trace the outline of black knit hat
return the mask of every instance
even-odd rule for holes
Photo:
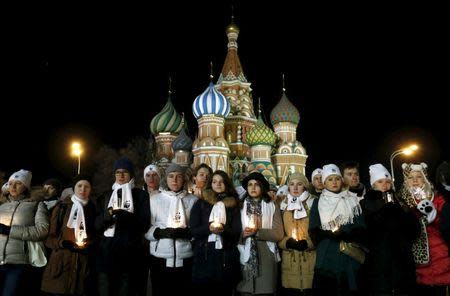
[[[55,178],[49,178],[51,179],[47,179],[43,184],[44,185],[50,185],[55,188],[56,192],[56,196],[60,197],[62,190],[62,182]]]
[[[270,189],[270,184],[262,174],[258,172],[253,172],[251,173],[243,179],[242,184],[242,185],[245,190],[247,190],[249,180],[255,180],[259,182],[262,188],[263,193],[267,193]]]
[[[119,169],[123,169],[127,170],[130,174],[130,175],[134,176],[134,166],[132,162],[129,158],[125,157],[121,157],[115,161],[113,168],[113,173],[114,173]]]
[[[80,174],[76,176],[75,176],[72,181],[72,188],[75,189],[75,185],[80,181],[83,180],[88,181],[91,186],[92,186],[92,180],[91,176],[90,176],[86,174]]]

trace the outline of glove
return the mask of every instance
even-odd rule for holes
[[[104,214],[103,221],[105,227],[107,228],[116,223],[117,217],[112,214],[113,211],[112,208],[108,208],[105,212]]]
[[[292,238],[289,238],[286,242],[286,247],[289,249],[293,249],[299,251],[303,251],[307,249],[308,245],[306,240],[300,240],[298,241]]]
[[[174,238],[183,239],[190,239],[192,237],[190,232],[189,228],[175,228]]]
[[[163,229],[159,228],[156,228],[153,234],[154,237],[159,240],[159,239],[166,238],[174,238],[175,228],[167,228]]]
[[[424,200],[423,200],[417,205],[417,209],[423,214],[426,215],[427,220],[428,224],[431,224],[435,219],[437,215],[437,211],[433,203],[430,201],[426,199]]]
[[[4,224],[0,223],[0,234],[7,235],[9,235],[11,228],[11,227]]]
[[[112,213],[113,219],[117,220],[115,221],[122,220],[128,220],[132,215],[133,214],[125,210],[121,209],[115,209],[117,210],[113,210]]]

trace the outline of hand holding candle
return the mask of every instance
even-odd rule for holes
[[[223,232],[223,225],[217,221],[215,221],[210,224],[210,231],[215,234],[219,234]]]

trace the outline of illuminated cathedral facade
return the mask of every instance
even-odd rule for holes
[[[263,121],[259,105],[255,116],[255,108],[252,96],[251,83],[247,81],[238,54],[238,44],[239,28],[232,22],[226,29],[226,34],[228,38],[228,49],[221,73],[216,83],[211,80],[205,91],[195,98],[192,105],[192,112],[198,122],[198,129],[197,136],[193,140],[187,135],[186,130],[184,116],[177,112],[172,103],[170,93],[166,104],[162,110],[151,120],[150,129],[156,143],[156,161],[162,167],[167,166],[171,161],[186,167],[194,168],[202,163],[209,165],[213,171],[222,170],[228,173],[236,186],[240,184],[240,178],[253,171],[257,171],[263,174],[272,185],[279,186],[285,184],[289,175],[295,172],[305,173],[305,166],[307,158],[306,151],[298,139],[296,131],[300,120],[300,115],[298,110],[287,97],[284,88],[276,106],[271,110],[270,119],[273,130]]]

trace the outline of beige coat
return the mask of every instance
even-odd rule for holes
[[[281,271],[282,285],[284,288],[299,289],[311,289],[313,280],[315,262],[316,260],[316,252],[308,233],[309,218],[307,217],[298,220],[293,218],[293,211],[283,211],[283,221],[285,233],[285,236],[278,244],[282,250],[282,267]],[[286,243],[288,239],[292,237],[293,229],[295,228],[297,232],[297,239],[306,239],[308,244],[308,249],[302,252],[286,248]],[[305,201],[303,204],[307,210],[309,216],[309,209]]]

